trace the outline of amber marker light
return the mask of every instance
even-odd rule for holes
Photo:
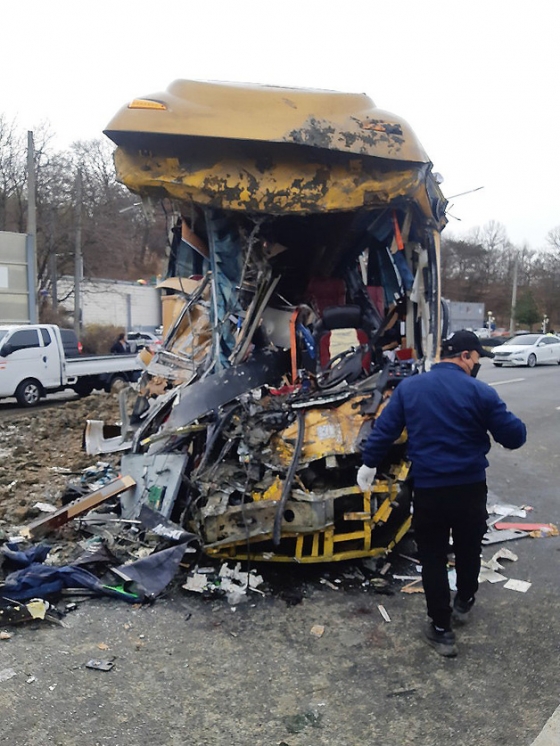
[[[163,102],[155,100],[143,99],[134,99],[128,106],[129,109],[138,109],[161,110],[167,110],[167,106]]]

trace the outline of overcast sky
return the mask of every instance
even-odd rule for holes
[[[405,118],[412,126],[444,182],[442,187],[447,197],[482,186],[482,190],[451,200],[449,230],[458,236],[493,219],[503,224],[512,242],[538,248],[545,246],[547,232],[560,224],[560,201],[557,184],[560,173],[560,50],[560,4],[555,0],[398,0],[352,0],[341,3],[310,0],[255,1],[127,0],[7,0],[2,7],[0,110],[26,130],[47,119],[62,149],[77,140],[102,137],[102,131],[119,108],[133,98],[163,90],[175,79],[234,81],[368,93],[378,106]]]

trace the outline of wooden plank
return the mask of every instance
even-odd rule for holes
[[[112,481],[101,488],[80,499],[61,508],[55,512],[34,521],[21,530],[21,535],[30,539],[36,539],[67,523],[74,518],[85,513],[118,494],[136,485],[135,480],[129,476],[124,476]]]

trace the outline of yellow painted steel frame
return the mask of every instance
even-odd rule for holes
[[[362,523],[360,528],[346,531],[336,526],[330,526],[323,530],[312,533],[300,533],[291,535],[284,529],[279,547],[272,551],[264,551],[257,546],[272,536],[261,536],[249,542],[239,542],[218,547],[204,547],[205,554],[226,559],[262,561],[309,563],[329,562],[387,555],[410,529],[412,515],[407,515],[395,529],[390,539],[382,546],[372,546],[372,540],[375,536],[375,531],[386,524],[393,512],[395,499],[409,471],[410,463],[404,460],[394,467],[393,480],[377,480],[372,491],[362,493],[358,487],[350,487],[335,499],[345,498],[349,495],[362,495],[361,510],[344,513],[344,521]],[[372,514],[372,496],[382,499],[376,511]],[[295,538],[295,551],[293,551],[293,542]],[[252,545],[256,551],[249,550]]]

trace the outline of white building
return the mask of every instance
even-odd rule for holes
[[[152,331],[161,324],[161,306],[160,291],[152,286],[139,284],[135,282],[100,279],[84,279],[80,284],[82,319],[82,326],[94,324],[119,326],[129,330]],[[73,314],[74,308],[74,278],[70,276],[62,276],[57,283],[58,304]]]

